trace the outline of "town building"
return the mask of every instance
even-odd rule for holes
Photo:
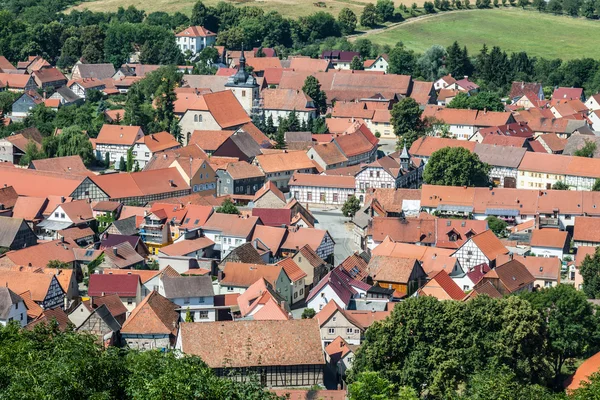
[[[304,203],[325,205],[329,204],[342,205],[355,193],[355,178],[351,176],[335,176],[295,173],[289,181],[288,187],[290,192],[296,200]]]
[[[134,159],[140,169],[143,169],[149,161],[153,154],[167,150],[181,147],[181,144],[169,133],[164,131],[139,137],[138,138],[133,146],[133,153]],[[98,146],[98,142],[96,142],[96,146]]]
[[[110,162],[117,170],[121,168],[121,160],[126,163],[127,157],[127,152],[134,147],[139,140],[144,140],[144,133],[140,126],[133,126],[111,125],[105,124],[101,129],[96,140],[96,158],[101,161],[105,159],[108,152]],[[133,156],[138,157],[137,154]]]
[[[201,26],[191,26],[176,34],[176,43],[182,53],[186,54],[188,51],[193,56],[200,52],[205,48],[214,45],[216,41],[217,34],[208,30]]]

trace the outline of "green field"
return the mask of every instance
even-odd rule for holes
[[[330,13],[337,17],[338,13],[342,8],[347,7],[351,9],[359,16],[366,4],[371,3],[376,3],[376,0],[223,0],[238,6],[255,6],[264,9],[266,12],[271,11],[276,11],[285,16],[294,18],[311,14],[318,11],[325,11]],[[156,11],[163,11],[171,13],[179,11],[189,15],[196,0],[155,0],[151,1],[143,0],[89,0],[85,1],[73,8],[79,10],[88,9],[92,11],[116,11],[119,6],[126,8],[131,5],[150,13]],[[216,5],[220,0],[203,0],[204,4],[209,5]],[[318,7],[314,4],[320,1],[323,1],[327,7]],[[411,0],[410,5],[415,1],[420,7],[425,0]],[[394,0],[397,7],[404,1],[400,0]],[[406,0],[405,3],[409,4]]]
[[[526,51],[529,55],[551,58],[571,59],[586,57],[600,59],[600,47],[597,42],[600,37],[600,22],[578,18],[539,13],[535,11],[526,11],[515,8],[501,9],[462,11],[432,15],[413,20],[409,20],[395,27],[362,36],[368,38],[376,43],[393,45],[401,40],[411,50],[422,51],[435,44],[447,46],[456,41],[467,46],[472,56],[476,54],[485,43],[489,48],[496,45],[508,52]]]

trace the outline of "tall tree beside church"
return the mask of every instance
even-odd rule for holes
[[[163,130],[169,131],[172,129],[172,125],[174,118],[174,104],[177,97],[174,90],[175,86],[175,82],[172,79],[168,78],[164,78],[155,95],[156,100],[157,122]]]
[[[305,94],[312,98],[320,114],[325,114],[327,110],[327,98],[325,92],[321,88],[320,81],[319,83],[318,79],[311,75],[307,77],[305,81],[302,89]]]

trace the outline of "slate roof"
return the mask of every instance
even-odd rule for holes
[[[207,275],[202,275],[200,276],[189,276],[185,277],[181,276],[175,277],[164,277],[163,280],[165,297],[169,299],[197,297],[210,297],[214,296],[214,292],[211,277]]]
[[[22,298],[7,287],[0,287],[0,320],[7,320],[11,310],[13,307],[23,300]]]
[[[112,226],[119,231],[121,235],[136,235],[138,232],[136,222],[136,216],[132,216],[127,218],[117,220],[112,222]]]
[[[19,218],[0,217],[0,247],[10,248],[22,225],[24,224],[24,220]]]
[[[98,308],[102,306],[106,307],[114,317],[116,317],[127,313],[127,309],[117,294],[110,294],[108,295],[95,297],[91,300],[86,300],[82,302],[85,307],[90,311]]]
[[[187,354],[198,355],[210,368],[265,366],[318,365],[324,365],[324,359],[318,323],[315,319],[268,321],[235,321],[196,323],[181,323],[180,332],[182,343],[182,351]],[[200,338],[212,338],[211,343],[197,339]]]
[[[104,249],[105,258],[109,260],[118,268],[128,268],[133,266],[137,264],[143,263],[144,259],[132,246],[129,242],[123,242],[109,248]]]

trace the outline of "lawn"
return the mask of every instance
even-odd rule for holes
[[[569,59],[587,57],[600,59],[600,47],[597,40],[600,36],[600,22],[578,18],[539,13],[535,11],[526,11],[515,8],[461,11],[431,15],[415,20],[409,20],[395,27],[363,36],[376,43],[393,45],[401,40],[411,50],[422,51],[435,44],[447,46],[455,41],[467,46],[473,56],[485,44],[490,48],[497,45],[507,52],[526,51],[529,55],[551,58]]]
[[[266,12],[271,11],[277,11],[285,16],[295,18],[308,15],[318,11],[325,11],[330,13],[337,17],[340,10],[345,7],[352,9],[359,17],[365,5],[369,3],[376,3],[376,0],[237,0],[223,0],[238,6],[255,6],[264,9]],[[189,15],[196,0],[154,0],[150,2],[146,0],[91,0],[83,2],[74,8],[79,10],[88,9],[92,11],[116,11],[121,6],[126,8],[131,5],[144,10],[148,13],[156,11],[165,11],[171,13],[179,11]],[[221,0],[203,0],[204,4],[209,5],[215,5]],[[425,0],[418,0],[414,1],[404,1],[408,6],[415,1],[420,7]],[[314,4],[320,1],[325,2],[325,7],[319,7]],[[398,7],[403,1],[401,0],[393,0]]]

